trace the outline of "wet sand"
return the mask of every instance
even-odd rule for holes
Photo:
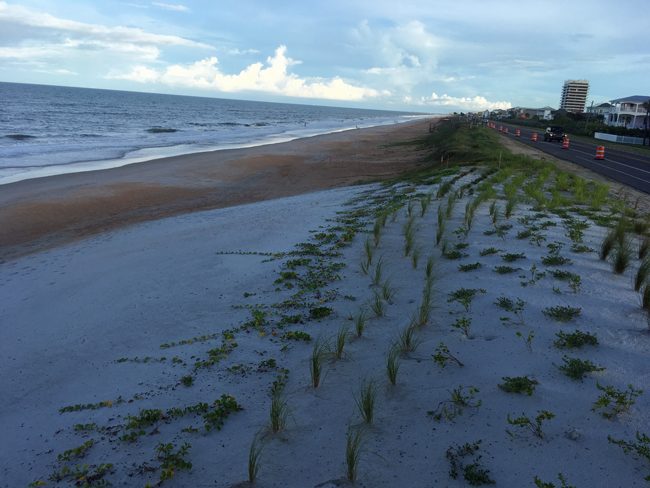
[[[415,146],[398,144],[426,135],[430,120],[349,131],[301,139],[285,143],[240,149],[199,153],[160,159],[113,169],[38,178],[0,186],[0,259],[6,260],[70,242],[76,239],[130,224],[196,211],[230,206],[388,178],[423,165],[424,154]]]

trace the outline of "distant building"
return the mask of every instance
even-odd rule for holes
[[[604,121],[607,122],[609,115],[613,109],[613,105],[609,103],[605,102],[598,105],[587,107],[586,112],[595,115],[602,116]]]
[[[645,128],[647,112],[642,103],[650,101],[650,95],[642,96],[636,95],[609,101],[612,103],[610,112],[605,119],[605,123],[610,126],[625,127],[630,129],[635,128]],[[650,126],[650,121],[647,122]]]
[[[547,106],[540,108],[532,108],[516,107],[514,116],[517,118],[524,119],[531,119],[536,118],[540,120],[552,120],[553,116],[554,108]]]
[[[589,82],[586,80],[566,80],[563,86],[560,107],[568,112],[580,113],[584,112],[589,86]]]

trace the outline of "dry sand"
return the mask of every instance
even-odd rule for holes
[[[380,180],[417,167],[421,164],[423,155],[413,146],[394,145],[425,135],[430,121],[416,122],[334,133],[277,144],[242,149],[207,152],[167,158],[113,169],[27,180],[0,187],[0,259],[8,259],[117,227],[203,209],[218,208],[347,185],[357,182]]]

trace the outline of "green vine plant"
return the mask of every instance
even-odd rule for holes
[[[496,305],[503,310],[511,313],[515,316],[516,320],[514,321],[509,317],[501,317],[500,320],[505,323],[513,323],[517,325],[524,325],[525,323],[523,316],[523,311],[525,306],[525,302],[519,298],[514,298],[514,299],[504,296],[499,296],[495,302],[495,306]]]
[[[486,293],[486,289],[475,289],[461,288],[449,294],[448,303],[455,302],[459,303],[466,310],[464,311],[469,313],[472,302],[477,295]]]
[[[450,352],[448,348],[444,343],[440,342],[433,355],[432,356],[433,361],[437,363],[440,367],[444,369],[448,363],[452,362],[456,364],[460,367],[464,367],[464,364],[454,355]]]
[[[438,405],[435,410],[428,411],[427,415],[438,421],[446,420],[451,421],[463,413],[465,409],[477,409],[481,406],[482,401],[475,398],[477,393],[479,393],[479,389],[473,386],[464,387],[460,386],[450,391],[450,399],[441,401]]]
[[[644,433],[637,431],[636,434],[636,441],[617,440],[608,435],[608,441],[622,448],[626,455],[630,453],[638,457],[643,458],[650,462],[650,436]],[[650,474],[644,478],[646,481],[650,481]]]
[[[560,485],[558,486],[551,482],[546,482],[542,481],[539,477],[535,476],[534,479],[535,486],[538,488],[577,488],[573,485],[569,485],[566,479],[562,473],[558,473],[558,478]]]
[[[544,433],[542,429],[543,423],[554,418],[556,416],[552,412],[545,410],[540,410],[534,420],[524,415],[512,419],[508,413],[507,420],[509,424],[531,433],[536,437],[540,439],[544,439]],[[506,431],[511,437],[515,437],[515,433],[506,429]]]
[[[602,386],[597,381],[597,388],[604,393],[593,403],[592,411],[599,411],[603,417],[611,420],[629,411],[629,410],[635,402],[636,398],[640,396],[644,391],[634,388],[632,384],[627,385],[627,390],[621,390],[617,389],[612,386]]]
[[[489,470],[483,467],[481,463],[482,456],[478,453],[480,449],[481,439],[473,443],[466,443],[463,445],[450,446],[445,453],[450,465],[449,476],[453,479],[457,479],[461,473],[470,486],[475,486],[488,485],[497,483],[490,476]],[[464,458],[469,458],[471,462],[466,462]]]

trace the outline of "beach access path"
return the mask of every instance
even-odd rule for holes
[[[200,210],[219,208],[344,186],[363,181],[374,181],[391,177],[422,165],[425,154],[415,146],[402,143],[425,135],[431,122],[427,119],[401,124],[346,131],[295,140],[290,142],[240,149],[205,152],[172,157],[106,170],[61,175],[22,181],[2,186],[0,193],[0,262],[122,226]]]

